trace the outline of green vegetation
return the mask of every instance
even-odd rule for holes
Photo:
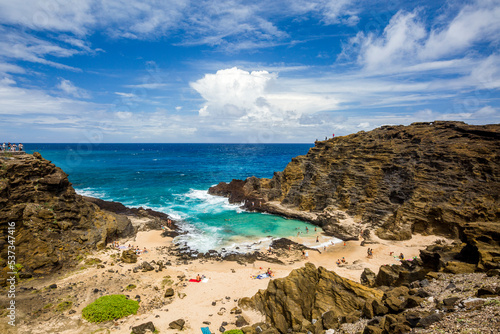
[[[70,301],[64,301],[56,306],[56,311],[61,312],[63,312],[70,309],[72,307],[73,303]]]
[[[161,284],[163,289],[166,286],[170,286],[174,283],[172,279],[171,280],[171,276],[165,276]]]
[[[234,330],[229,330],[224,332],[224,334],[244,334],[244,332],[238,329],[232,329]]]
[[[89,258],[91,259],[86,259],[85,261],[85,265],[91,266],[97,264],[101,263],[102,261],[100,259],[96,258]]]
[[[129,284],[125,289],[129,291],[135,289],[136,287],[137,286],[133,284]]]
[[[48,304],[46,304],[43,308],[43,309],[47,309],[52,307],[52,304],[50,303]]]
[[[493,299],[486,301],[484,304],[485,306],[490,305],[500,305],[500,300],[494,299]]]
[[[126,295],[110,295],[106,296],[102,296],[92,303],[86,306],[82,311],[82,317],[89,321],[98,323],[110,320],[117,319],[133,314],[136,314],[139,307],[139,302],[127,299]]]

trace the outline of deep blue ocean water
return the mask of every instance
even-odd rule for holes
[[[78,193],[107,200],[118,201],[128,206],[149,208],[166,213],[181,221],[182,228],[189,232],[176,240],[200,251],[223,248],[232,249],[238,247],[242,250],[249,249],[253,243],[270,241],[270,237],[289,237],[297,234],[297,229],[315,228],[306,223],[265,214],[244,212],[236,205],[230,205],[225,198],[208,195],[207,191],[209,187],[222,181],[228,182],[234,179],[244,179],[251,176],[272,178],[274,171],[282,171],[294,156],[306,154],[311,145],[307,144],[98,144],[25,144],[25,150],[29,153],[37,151],[66,172]]]

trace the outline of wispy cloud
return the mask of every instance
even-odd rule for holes
[[[77,98],[89,98],[90,94],[85,90],[81,88],[75,86],[71,81],[66,79],[60,78],[60,81],[56,88],[58,88],[66,94]]]

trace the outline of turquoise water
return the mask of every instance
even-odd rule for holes
[[[228,182],[234,179],[244,179],[251,176],[271,178],[274,171],[282,171],[294,156],[305,154],[312,145],[304,144],[101,144],[97,145],[85,144],[26,144],[25,149],[29,152],[39,151],[44,158],[52,161],[66,172],[78,193],[107,200],[118,201],[128,206],[151,208],[168,214],[181,222],[182,229],[190,233],[177,238],[175,242],[184,243],[191,248],[203,252],[213,249],[234,249],[238,248],[242,251],[262,247],[273,238],[296,236],[298,229],[304,231],[306,226],[315,229],[310,224],[266,214],[244,212],[236,205],[229,204],[226,198],[212,196],[207,193],[209,187],[222,181]]]

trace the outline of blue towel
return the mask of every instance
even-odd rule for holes
[[[201,328],[202,334],[211,334],[211,332],[209,328],[210,327],[203,327]]]

